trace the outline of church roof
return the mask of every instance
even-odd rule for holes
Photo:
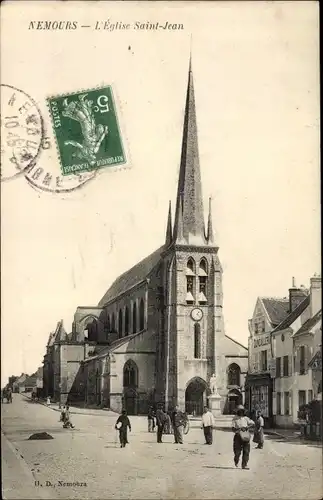
[[[247,351],[248,351],[248,348],[231,337],[227,335],[224,336],[229,339],[233,342]]]
[[[272,331],[275,332],[280,331],[285,329],[292,325],[292,324],[303,312],[309,305],[310,303],[310,297],[309,295],[305,297],[305,298],[284,320]]]
[[[164,246],[162,246],[156,250],[152,253],[116,279],[108,290],[99,302],[97,306],[102,307],[130,289],[141,282],[146,279],[155,266],[157,265],[161,258],[161,255],[164,249]]]
[[[270,320],[271,324],[276,327],[278,325],[288,316],[289,308],[289,299],[270,297],[261,297],[261,300],[266,310]]]

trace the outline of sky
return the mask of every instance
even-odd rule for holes
[[[225,333],[247,346],[248,324],[258,296],[287,296],[294,276],[298,285],[309,286],[309,278],[320,270],[319,103],[318,7],[315,2],[225,2],[163,3],[96,3],[26,2],[24,10],[18,9],[17,2],[7,2],[2,9],[2,83],[15,86],[32,96],[41,111],[52,148],[42,152],[39,161],[58,176],[60,167],[45,97],[112,84],[128,161],[123,169],[102,168],[94,179],[81,189],[65,195],[33,190],[23,176],[1,183],[2,267],[2,287],[1,384],[5,384],[9,375],[33,372],[41,365],[49,334],[63,318],[66,331],[70,331],[77,305],[96,305],[115,278],[164,243],[169,199],[175,205],[190,49],[192,53],[202,183],[205,211],[208,197],[212,196],[213,225],[223,271]],[[94,31],[95,21],[107,19],[111,22],[163,22],[182,23],[185,29],[176,31]],[[87,30],[63,31],[28,30],[29,20],[56,20],[76,20],[92,27]],[[14,30],[20,37],[8,36]]]

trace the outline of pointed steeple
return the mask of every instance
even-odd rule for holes
[[[172,242],[172,227],[171,208],[171,201],[169,201],[169,207],[167,225],[166,234],[165,245],[166,247],[170,245]]]
[[[207,238],[208,244],[213,244],[214,242],[213,228],[212,221],[212,200],[210,196],[209,201],[209,208],[208,219],[207,234]]]
[[[180,206],[182,202],[183,238],[187,244],[206,245],[202,192],[197,133],[194,89],[191,59],[190,57],[188,82],[184,120],[181,157],[177,196],[176,211],[174,227],[174,240],[178,234],[180,215]]]

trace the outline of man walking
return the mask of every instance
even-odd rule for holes
[[[127,432],[128,428],[131,433],[131,426],[129,418],[128,418],[126,410],[123,410],[121,415],[118,418],[115,427],[116,430],[119,430],[119,436],[120,446],[121,448],[125,447],[128,442],[127,436]]]
[[[239,461],[242,452],[242,469],[246,469],[249,460],[250,450],[250,441],[251,437],[250,432],[250,428],[254,427],[255,423],[249,417],[245,416],[245,408],[240,404],[237,408],[236,414],[233,418],[232,423],[232,430],[234,433],[233,445],[234,457],[234,462],[236,467],[238,467]]]
[[[158,408],[156,413],[157,433],[157,443],[162,443],[162,436],[164,429],[164,428],[166,421],[166,414],[163,410],[162,405],[158,405]]]
[[[202,427],[204,432],[205,440],[207,445],[212,445],[213,441],[213,428],[215,427],[215,423],[213,415],[206,405],[205,407],[204,405],[204,409],[202,417]]]
[[[172,421],[174,436],[174,444],[183,444],[183,433],[186,420],[186,415],[182,412],[180,411],[178,406],[175,406],[175,408],[172,415]]]

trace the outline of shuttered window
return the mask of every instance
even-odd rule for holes
[[[283,375],[284,377],[289,375],[289,369],[288,371],[289,365],[289,363],[288,356],[284,356],[283,359]]]

